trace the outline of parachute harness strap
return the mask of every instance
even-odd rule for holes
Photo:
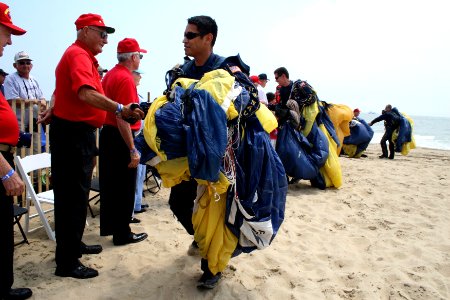
[[[241,134],[240,129],[241,131],[241,121],[243,109],[243,105],[242,100],[240,104],[242,106],[237,110],[239,113],[237,117],[237,121],[235,125],[230,126],[227,131],[227,145],[225,154],[224,159],[224,173],[231,185],[233,190],[234,196],[233,198],[237,201],[238,199],[237,191],[236,172],[236,160],[237,160],[235,152],[238,148],[240,143]]]

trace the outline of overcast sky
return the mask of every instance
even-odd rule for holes
[[[97,57],[102,66],[109,69],[115,65],[117,43],[126,37],[136,38],[142,47],[150,52],[142,59],[141,68],[145,73],[138,89],[141,94],[151,93],[151,98],[161,95],[165,88],[164,77],[167,70],[177,63],[181,63],[184,55],[182,40],[187,18],[203,14],[211,16],[218,23],[219,31],[214,53],[224,56],[240,54],[243,59],[251,68],[251,76],[266,72],[270,81],[265,91],[275,91],[273,71],[282,65],[289,70],[291,79],[307,80],[316,90],[320,99],[332,103],[346,104],[352,108],[358,108],[365,112],[380,112],[387,103],[410,115],[437,116],[450,117],[450,0],[409,1],[399,0],[322,0],[234,1],[167,0],[163,1],[139,0],[129,1],[107,0],[86,1],[16,0],[8,2],[14,22],[28,31],[26,35],[13,38],[13,45],[6,47],[0,65],[8,73],[15,71],[12,66],[14,54],[23,50],[28,52],[34,63],[32,74],[40,84],[45,96],[49,98],[54,88],[54,70],[63,52],[76,38],[74,22],[80,14],[91,12],[101,14],[107,25],[116,28],[116,33],[109,36],[108,43]]]

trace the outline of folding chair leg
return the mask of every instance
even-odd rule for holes
[[[95,219],[95,216],[91,207],[89,203],[88,204],[88,208],[93,219],[94,217]]]
[[[20,223],[20,217],[15,216],[14,218],[15,220],[15,224],[17,224],[20,231],[22,235],[23,239],[22,241],[14,244],[14,246],[21,245],[19,244],[25,243],[29,244],[29,242],[23,229]]]

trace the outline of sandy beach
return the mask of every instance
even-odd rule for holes
[[[154,196],[147,192],[145,200],[150,206],[147,212],[136,215],[143,222],[131,225],[133,232],[147,232],[150,236],[145,242],[125,246],[113,246],[111,237],[99,237],[99,217],[92,218],[88,214],[88,223],[83,240],[89,244],[101,244],[105,250],[99,255],[84,255],[81,262],[99,270],[100,275],[94,279],[80,280],[54,276],[55,265],[54,258],[55,243],[48,239],[43,229],[29,234],[30,243],[15,247],[15,287],[30,287],[33,291],[33,299],[425,299],[450,299],[450,151],[417,148],[407,156],[397,155],[394,160],[379,159],[380,148],[378,144],[369,146],[367,158],[355,159],[340,157],[344,183],[340,189],[319,190],[311,187],[308,180],[289,186],[285,219],[277,236],[270,247],[264,250],[241,255],[231,260],[218,287],[209,291],[201,291],[196,288],[196,282],[201,274],[199,258],[185,254],[192,240],[172,215],[167,202],[169,190],[164,188]],[[15,226],[16,240],[21,237]],[[95,212],[99,211],[98,205],[93,207]]]

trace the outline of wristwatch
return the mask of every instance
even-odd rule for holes
[[[123,109],[123,105],[119,103],[116,104],[118,104],[117,107],[116,112],[115,110],[115,115],[119,117],[121,117],[121,114]]]

